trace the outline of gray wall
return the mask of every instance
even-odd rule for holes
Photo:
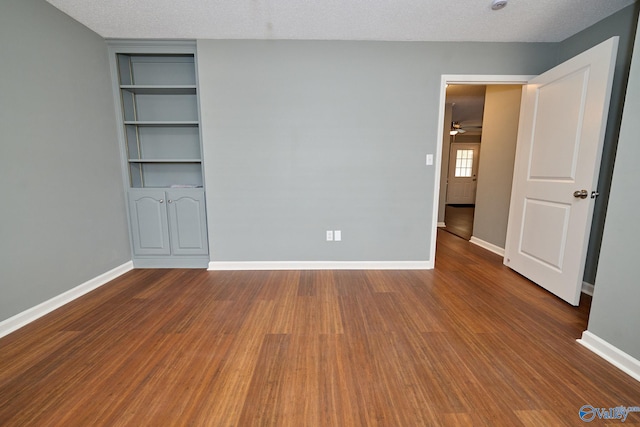
[[[473,228],[473,236],[501,248],[505,246],[515,155],[522,89],[522,85],[489,85],[486,90],[482,138],[476,197],[476,205]]]
[[[619,36],[619,47],[612,90],[611,102],[604,142],[598,189],[600,196],[596,199],[590,239],[585,268],[584,281],[593,284],[595,279],[598,263],[599,253],[607,208],[608,197],[619,132],[629,70],[638,19],[638,11],[640,7],[639,2],[624,9],[560,43],[558,49],[558,64],[614,36]]]
[[[595,288],[588,327],[589,331],[635,358],[640,360],[640,341],[638,332],[640,328],[640,310],[638,306],[640,299],[640,281],[638,275],[638,256],[640,252],[640,221],[638,221],[638,200],[634,196],[637,192],[640,150],[638,139],[640,132],[640,55],[640,43],[636,43],[627,92],[626,100],[618,144],[618,148],[601,248],[599,266],[595,282]]]
[[[526,43],[450,43],[267,41],[230,41],[198,40],[198,54],[208,214],[212,261],[292,261],[325,260],[415,261],[433,259],[430,247],[434,192],[434,166],[425,167],[425,154],[436,152],[441,74],[537,74],[553,65],[557,45]],[[342,229],[343,242],[327,243],[324,232],[328,229]]]
[[[122,180],[116,134],[115,117],[105,42],[100,37],[42,0],[3,0],[0,4],[0,148],[0,177],[4,190],[0,211],[0,321],[49,299],[130,260]]]

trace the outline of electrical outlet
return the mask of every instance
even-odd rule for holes
[[[335,230],[334,233],[334,240],[337,241],[341,241],[341,230]]]
[[[333,241],[334,239],[334,234],[332,230],[327,230],[326,233],[326,241]]]
[[[426,165],[433,165],[433,154],[427,154],[426,157]]]

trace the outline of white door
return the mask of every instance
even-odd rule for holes
[[[580,295],[594,202],[590,196],[596,188],[609,103],[618,39],[614,37],[533,79],[524,87],[505,251],[504,264],[573,305],[578,305]]]
[[[475,204],[477,184],[477,174],[479,158],[479,143],[451,143],[449,170],[447,184],[447,193],[446,204]]]

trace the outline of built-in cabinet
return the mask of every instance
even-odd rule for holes
[[[131,242],[135,267],[206,267],[208,262],[205,192],[203,187],[202,156],[194,43],[178,42],[163,43],[118,41],[109,43],[115,96],[119,119],[123,172],[128,201]]]
[[[208,252],[206,236],[206,222],[204,198],[201,190],[149,190],[132,189],[128,194],[132,237],[134,252],[138,255],[206,255]]]

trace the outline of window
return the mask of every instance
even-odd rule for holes
[[[456,157],[455,177],[472,177],[473,161],[473,149],[461,149],[457,150]]]

